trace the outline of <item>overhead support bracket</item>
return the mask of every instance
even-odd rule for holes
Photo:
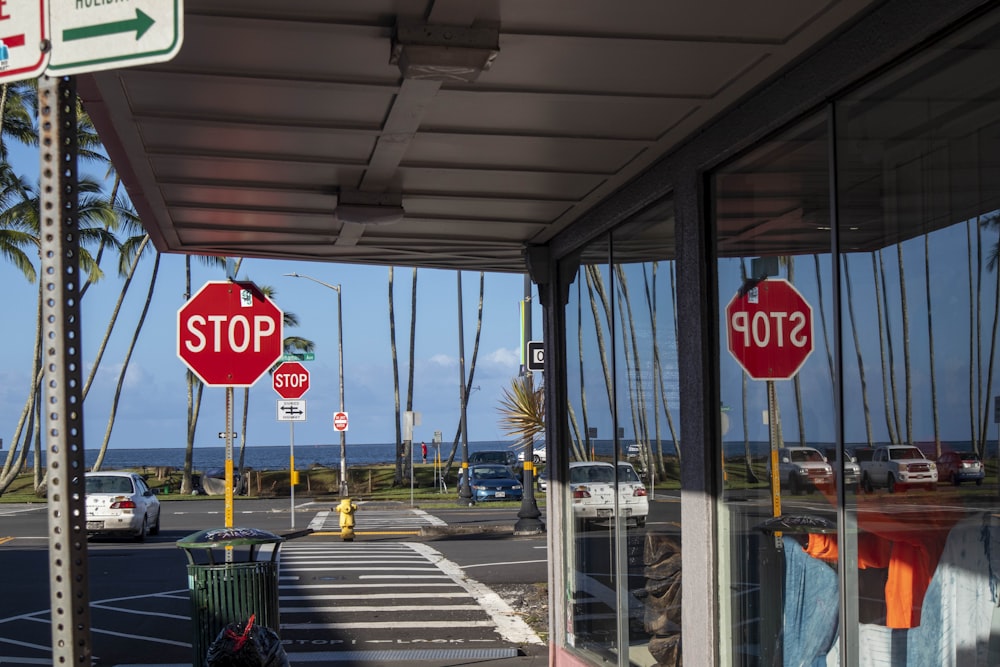
[[[396,25],[389,62],[398,66],[404,78],[430,80],[444,82],[474,82],[482,72],[489,70],[499,51],[499,29],[495,27],[470,27],[416,23],[401,23]]]

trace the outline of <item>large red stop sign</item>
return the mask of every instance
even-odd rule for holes
[[[813,350],[813,320],[811,307],[793,285],[784,279],[767,279],[743,295],[736,294],[726,307],[726,325],[728,350],[751,378],[759,380],[785,380],[794,377]]]
[[[263,294],[257,286],[249,282],[214,281],[207,283],[178,310],[178,356],[207,386],[228,386],[241,387],[252,386],[283,354],[283,315],[281,310]]]

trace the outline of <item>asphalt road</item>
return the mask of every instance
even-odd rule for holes
[[[291,662],[355,659],[373,665],[423,660],[425,664],[452,664],[461,654],[463,663],[516,657],[518,664],[546,664],[546,648],[527,624],[508,622],[509,611],[489,603],[491,586],[532,585],[547,580],[545,536],[521,537],[496,532],[419,535],[422,526],[454,523],[458,526],[514,524],[517,509],[466,508],[427,513],[404,506],[362,505],[357,515],[357,534],[353,543],[342,542],[330,504],[305,501],[296,506],[295,531],[311,526],[313,534],[288,540],[281,546],[280,593],[282,639]],[[98,537],[89,541],[88,552],[93,653],[98,665],[192,664],[193,629],[186,556],[175,542],[201,529],[224,526],[224,503],[215,499],[164,503],[161,533],[142,542]],[[0,571],[7,573],[0,602],[0,664],[51,665],[50,653],[46,511],[39,505],[0,505]],[[292,532],[289,500],[236,500],[233,524],[285,534]]]

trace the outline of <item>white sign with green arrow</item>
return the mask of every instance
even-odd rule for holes
[[[183,35],[183,0],[135,0],[127,3],[116,0],[49,0],[52,47],[47,73],[55,77],[165,61],[172,59],[180,49]]]

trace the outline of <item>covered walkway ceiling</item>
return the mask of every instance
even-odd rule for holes
[[[184,47],[171,63],[79,76],[80,93],[158,249],[169,252],[513,272],[525,270],[524,245],[545,243],[720,113],[858,16],[869,0],[701,0],[694,2],[647,0],[185,0]]]

